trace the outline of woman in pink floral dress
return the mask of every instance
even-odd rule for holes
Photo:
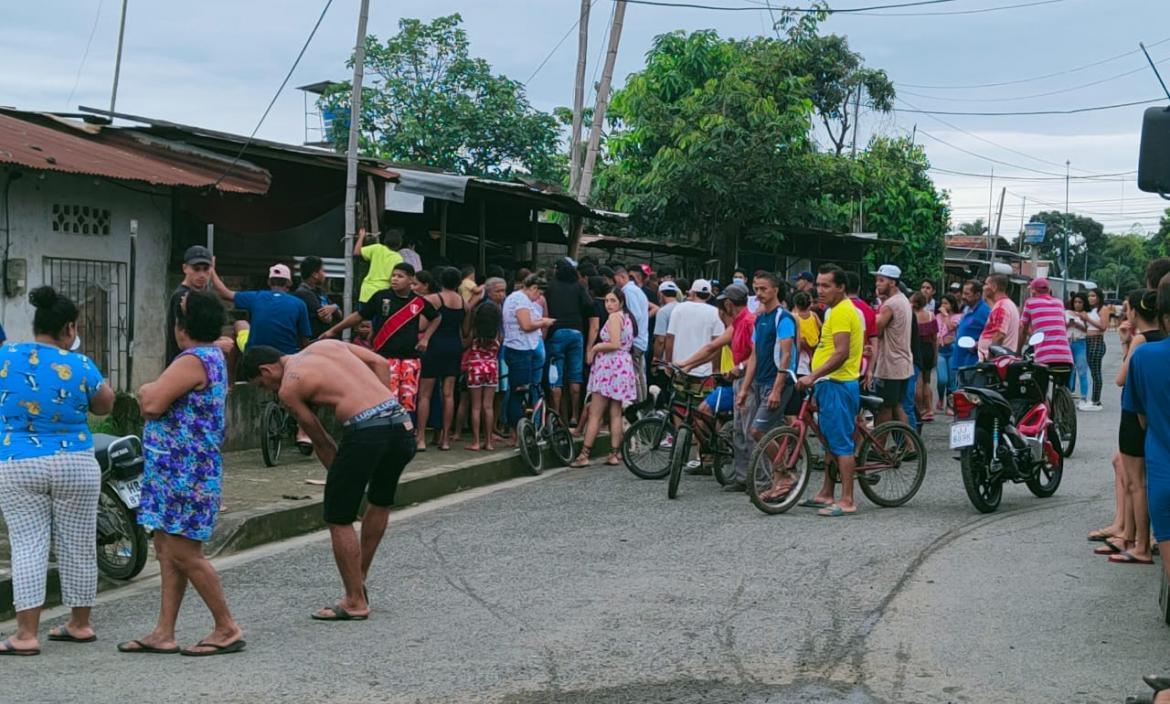
[[[608,318],[600,334],[600,341],[588,350],[586,362],[592,365],[587,390],[591,395],[589,415],[582,452],[570,466],[581,467],[589,465],[592,446],[598,434],[602,418],[609,411],[611,451],[605,463],[612,466],[620,463],[619,450],[622,440],[622,402],[634,402],[637,396],[637,386],[631,346],[637,334],[636,323],[628,311],[622,290],[615,287],[604,298]]]

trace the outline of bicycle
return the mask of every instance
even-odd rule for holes
[[[261,445],[262,455],[265,466],[272,467],[278,463],[284,439],[290,437],[295,441],[297,430],[297,424],[295,420],[287,410],[275,400],[269,400],[263,404],[261,416]],[[302,455],[307,456],[313,453],[312,444],[298,443],[298,450]]]
[[[1067,382],[1073,372],[1071,364],[1047,364],[1050,371],[1050,387],[1048,391],[1048,398],[1052,416],[1052,420],[1056,429],[1062,457],[1066,458],[1070,457],[1076,445],[1077,428],[1077,409]]]
[[[686,374],[680,367],[667,363],[659,363],[661,367],[669,371],[678,379],[682,379],[682,389],[673,381],[660,392],[656,411],[636,421],[626,432],[621,448],[623,460],[629,470],[641,479],[660,479],[670,475],[668,498],[676,498],[683,467],[689,457],[691,437],[698,436],[701,456],[710,455],[713,475],[722,486],[734,480],[732,465],[733,454],[731,413],[718,413],[713,416],[697,412],[700,400],[716,382],[717,377],[697,379]],[[718,422],[724,424],[720,430],[715,429]],[[674,420],[680,421],[676,428]]]
[[[551,445],[554,454],[564,465],[568,465],[574,458],[575,454],[574,442],[570,431],[557,412],[548,407],[542,394],[533,404],[532,398],[534,394],[529,387],[518,387],[512,392],[521,394],[523,415],[517,423],[516,430],[520,453],[532,473],[538,475],[542,473],[544,468],[544,448]]]
[[[814,414],[815,406],[812,389],[804,392],[799,414],[793,424],[772,429],[759,440],[749,463],[748,491],[753,505],[767,514],[782,514],[799,502],[807,487],[812,472],[808,437],[811,430],[828,453],[828,447]],[[899,421],[888,421],[871,429],[859,414],[855,421],[854,439],[861,439],[856,456],[856,475],[861,490],[870,501],[881,507],[897,507],[909,501],[920,488],[925,476],[927,453],[921,438],[910,426]],[[876,413],[883,403],[879,397],[861,394],[860,409]],[[835,463],[829,463],[826,457],[826,470],[840,481]]]

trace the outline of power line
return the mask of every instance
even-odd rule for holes
[[[958,0],[918,0],[913,2],[869,6],[865,7],[836,9],[828,8],[823,10],[818,8],[785,8],[786,11],[809,13],[818,13],[823,11],[829,14],[852,13],[865,12],[873,10],[891,9],[950,3]],[[698,3],[668,1],[664,0],[624,0],[629,3],[652,6],[727,11],[759,11],[760,6],[738,6],[710,5]],[[1049,2],[1061,0],[1045,0]]]
[[[984,179],[988,179],[993,177],[997,180],[1002,180],[1028,182],[1047,182],[1064,181],[1066,176],[1052,177],[1033,177],[970,172],[948,169],[931,165],[927,170],[953,175]],[[1069,176],[1070,180],[1105,183],[1110,182],[1131,182],[1133,178],[1117,178],[1124,176],[1133,176],[1137,171],[1115,173],[1079,176]]]
[[[578,17],[540,63],[524,83],[527,84],[533,80],[572,33],[573,31],[577,29],[580,23],[580,17]],[[590,7],[596,4],[597,0],[591,0]]]
[[[970,116],[1030,116],[1075,114],[1115,109],[1166,102],[1165,97],[1146,100],[1140,100],[1122,103],[1055,110],[1017,111],[992,112],[988,111],[951,111],[910,109],[902,111],[907,113],[935,115]]]
[[[65,104],[67,109],[72,109],[72,101],[80,80],[100,19],[104,0],[99,0],[97,9],[91,29],[75,78],[74,82]]]
[[[924,12],[887,13],[879,12],[865,12],[860,16],[881,17],[912,17],[947,16],[981,14],[1006,10],[1017,9],[1059,3],[1066,0],[1035,0],[1028,2],[967,10]]]
[[[1049,176],[1058,176],[1063,178],[1063,175],[1053,172],[1036,169],[1005,161],[986,156],[963,148],[946,141],[918,127],[917,132],[933,140],[958,151],[996,164],[1007,166]]]
[[[322,23],[333,0],[327,0],[313,28],[309,34],[295,60],[251,133],[223,174],[217,180],[214,185],[217,186],[231,171],[235,167],[255,136],[296,69],[315,35]],[[360,115],[351,115],[350,119],[360,119]]]

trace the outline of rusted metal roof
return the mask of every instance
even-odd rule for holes
[[[14,164],[32,169],[93,176],[165,186],[216,189],[223,192],[265,194],[272,178],[266,170],[245,161],[237,161],[225,178],[232,161],[224,156],[171,141],[127,133],[128,131],[76,123],[52,116],[0,109],[0,163]]]

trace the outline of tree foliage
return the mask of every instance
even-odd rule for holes
[[[1044,211],[1031,216],[1028,222],[1042,222],[1047,224],[1045,241],[1040,247],[1040,257],[1054,262],[1056,271],[1062,274],[1063,252],[1066,234],[1070,234],[1069,241],[1068,266],[1070,278],[1080,278],[1084,275],[1086,268],[1090,271],[1104,262],[1102,257],[1108,239],[1102,224],[1089,217],[1055,211]]]
[[[564,161],[559,152],[557,124],[553,115],[531,108],[522,83],[494,73],[486,61],[470,56],[468,39],[457,13],[425,23],[416,19],[401,19],[398,33],[382,42],[375,36],[367,36],[361,122],[361,153],[399,162],[429,166],[471,175],[505,175],[513,171],[527,171],[538,179],[557,180]],[[347,81],[330,89],[319,101],[321,107],[342,115],[349,115],[351,84]],[[333,135],[338,150],[345,147],[348,136],[344,128],[338,128]]]
[[[963,223],[958,226],[958,231],[964,235],[969,236],[981,236],[985,235],[988,229],[983,218],[978,218],[970,223]]]

